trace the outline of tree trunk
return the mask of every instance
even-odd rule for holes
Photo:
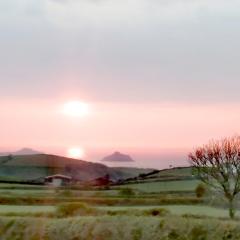
[[[235,215],[235,211],[233,203],[233,199],[229,199],[229,215],[231,219],[234,219]]]

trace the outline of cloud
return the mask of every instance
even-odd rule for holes
[[[76,20],[86,20],[95,23],[96,18],[100,22],[104,22],[104,24],[109,25],[120,20],[123,23],[131,24],[133,22],[140,22],[140,23],[152,21],[176,21],[178,22],[182,20],[196,19],[200,17],[207,17],[208,15],[212,16],[213,12],[216,17],[220,16],[225,17],[235,17],[239,15],[238,7],[240,6],[239,1],[235,0],[231,1],[219,0],[210,0],[212,1],[204,0],[200,1],[196,0],[176,0],[170,1],[162,0],[158,1],[154,0],[146,1],[148,0],[125,0],[119,1],[103,0],[99,1],[87,0],[71,0],[61,1],[51,0],[46,2],[46,9],[50,17],[51,18],[61,25],[70,24],[76,26],[82,22]]]
[[[38,1],[34,0],[26,1],[15,0],[0,2],[0,35],[2,44],[0,48],[0,72],[3,77],[4,81],[0,83],[0,93],[4,95],[26,95],[26,92],[35,96],[48,96],[61,95],[64,91],[75,92],[88,92],[93,98],[110,101],[171,101],[240,101],[238,92],[240,72],[238,62],[240,55],[239,45],[240,35],[239,25],[240,11],[240,2],[235,0],[231,1],[217,0],[175,0],[171,1],[163,0],[124,0],[120,1],[106,0],[50,0]]]

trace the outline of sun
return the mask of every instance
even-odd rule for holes
[[[85,152],[83,148],[79,147],[71,147],[73,148],[69,148],[68,151],[68,157],[78,159],[83,158],[85,156]]]
[[[63,113],[66,115],[74,117],[81,117],[85,116],[89,114],[89,105],[87,103],[79,101],[68,101],[70,102],[66,102],[63,106]]]

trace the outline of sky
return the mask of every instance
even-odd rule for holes
[[[240,106],[240,70],[239,66],[240,50],[240,1],[214,0],[62,0],[0,0],[0,124],[1,140],[0,151],[15,150],[22,147],[28,147],[55,154],[67,155],[69,148],[78,148],[84,150],[84,159],[91,161],[98,161],[106,155],[118,151],[129,154],[136,160],[135,165],[146,167],[165,167],[171,165],[186,165],[188,151],[213,139],[239,134]],[[87,104],[88,112],[82,116],[74,116],[63,112],[65,104],[72,101],[77,101]]]

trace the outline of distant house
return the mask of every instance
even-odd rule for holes
[[[45,177],[45,184],[55,186],[53,187],[58,187],[62,186],[67,185],[70,183],[71,183],[72,177],[64,175],[58,174],[54,175]]]
[[[110,178],[108,174],[102,177],[97,178],[87,182],[88,185],[95,186],[106,186],[113,183],[110,179]]]

